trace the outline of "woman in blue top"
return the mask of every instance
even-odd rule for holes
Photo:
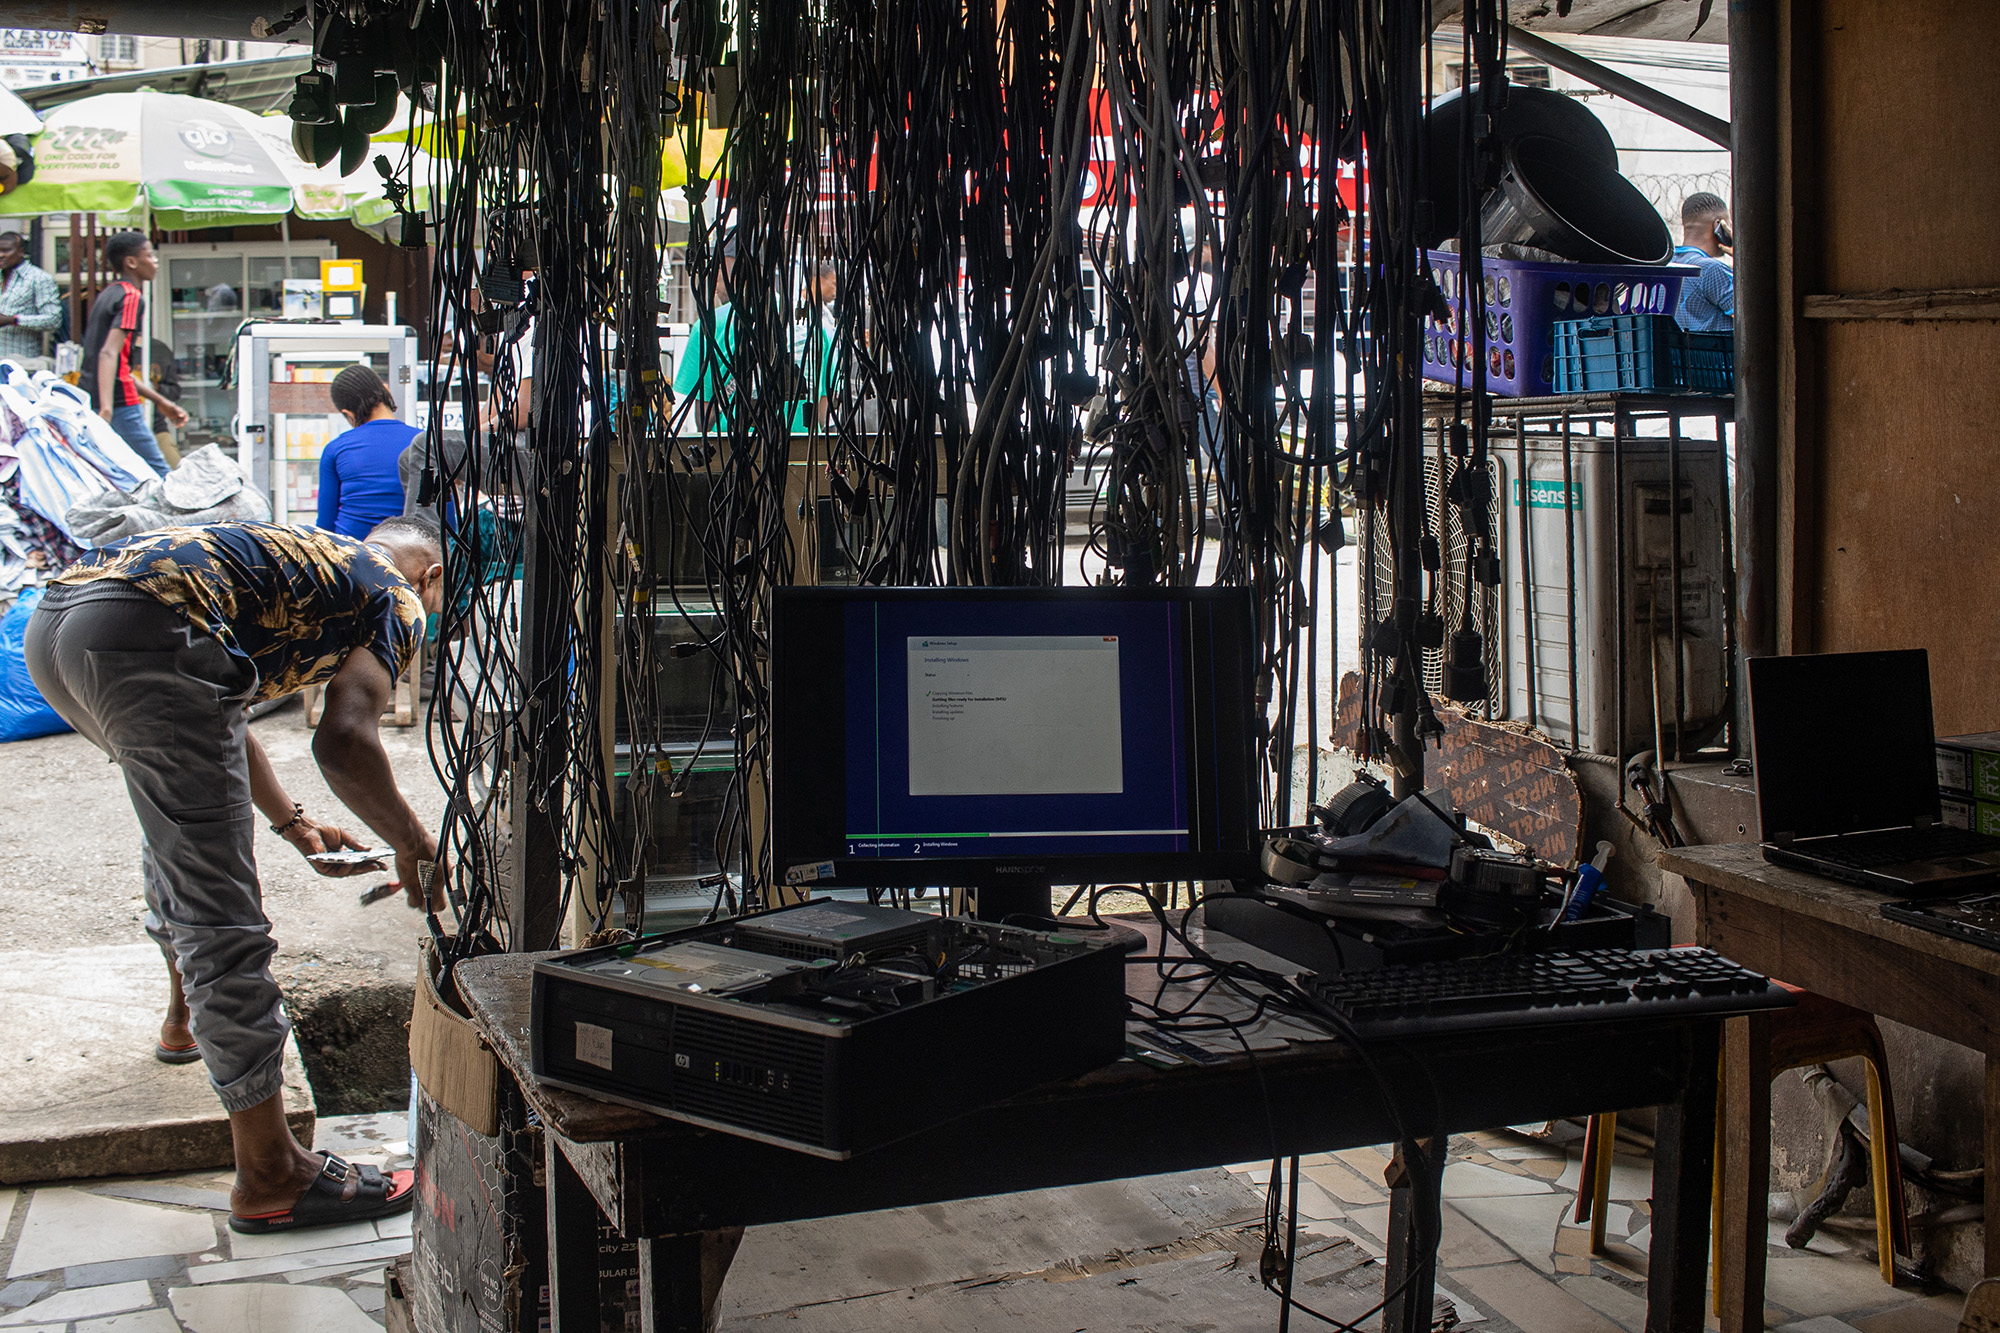
[[[386,386],[369,366],[357,364],[342,370],[331,384],[332,405],[354,426],[325,446],[320,463],[317,527],[348,536],[363,539],[380,521],[404,512],[404,495],[398,465],[399,458],[419,431],[395,417],[396,406]]]

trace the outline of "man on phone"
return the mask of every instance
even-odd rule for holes
[[[105,246],[106,263],[117,276],[94,300],[86,320],[78,385],[116,432],[162,477],[170,468],[151,429],[144,402],[152,402],[176,429],[187,423],[188,413],[134,373],[142,353],[145,322],[144,287],[158,272],[158,260],[146,235],[134,229],[112,233]]]
[[[45,337],[56,330],[61,321],[62,303],[59,289],[52,275],[28,260],[25,242],[17,231],[0,232],[0,356],[18,361],[31,371],[48,365]]]
[[[1682,205],[1684,243],[1675,250],[1674,263],[1696,266],[1699,273],[1683,280],[1675,319],[1683,329],[1695,332],[1733,332],[1733,270],[1723,256],[1731,252],[1733,241],[1727,204],[1714,193],[1700,192],[1687,196]]]
[[[324,683],[325,706],[312,751],[334,794],[392,848],[397,874],[412,907],[435,909],[442,889],[437,843],[400,791],[378,733],[380,715],[442,602],[443,572],[438,531],[421,520],[395,516],[359,541],[317,529],[235,522],[152,532],[90,552],[56,579],[35,609],[26,632],[27,668],[49,705],[122,768],[140,826],[147,929],[168,958],[172,998],[155,1055],[172,1064],[201,1059],[230,1119],[238,1179],[231,1195],[233,1230],[254,1233],[366,1220],[406,1209],[412,1201],[410,1172],[383,1174],[298,1145],[284,1119],[281,1066],[290,1026],[268,963],[276,948],[262,905],[253,847],[257,812],[304,856],[362,847],[355,838],[292,801],[246,721],[247,705]],[[323,875],[363,874],[369,866],[314,864]]]

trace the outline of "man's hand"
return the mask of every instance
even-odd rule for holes
[[[98,415],[108,423],[113,420],[115,409],[109,405],[101,407],[98,411]]]
[[[417,863],[438,861],[438,843],[397,787],[396,777],[379,737],[379,719],[394,686],[387,667],[367,649],[352,650],[327,685],[322,719],[313,739],[313,753],[336,797],[395,849],[395,875],[412,907],[428,907]],[[432,874],[430,901],[442,903],[444,867],[439,863]]]
[[[170,400],[161,399],[158,404],[159,408],[173,427],[178,428],[185,426],[190,419],[187,411],[183,408]]]
[[[18,316],[12,315],[0,314],[0,327],[12,326],[18,323]]]
[[[395,857],[396,882],[403,888],[408,905],[416,910],[433,911],[441,909],[445,902],[444,885],[445,867],[436,839],[426,833],[420,845],[405,852],[400,850]],[[425,889],[425,878],[419,864],[429,871],[428,894]]]
[[[333,824],[302,817],[283,837],[307,858],[319,853],[344,850],[365,850],[367,846]],[[376,868],[368,865],[324,865],[309,861],[316,872],[326,877],[344,877],[374,872]]]

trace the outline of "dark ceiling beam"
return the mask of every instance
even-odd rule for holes
[[[1508,45],[1658,115],[1728,149],[1732,146],[1730,123],[1518,26],[1509,26]]]
[[[74,32],[234,40],[310,40],[310,24],[302,21],[274,36],[273,31],[307,6],[306,0],[156,0],[12,0],[6,7],[6,23],[12,27]]]

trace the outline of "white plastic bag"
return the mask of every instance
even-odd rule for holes
[[[98,546],[142,533],[170,527],[194,526],[225,521],[269,521],[272,515],[267,500],[245,484],[239,469],[212,443],[188,454],[166,478],[153,477],[131,491],[107,490],[81,500],[69,509],[66,518],[77,539]]]

